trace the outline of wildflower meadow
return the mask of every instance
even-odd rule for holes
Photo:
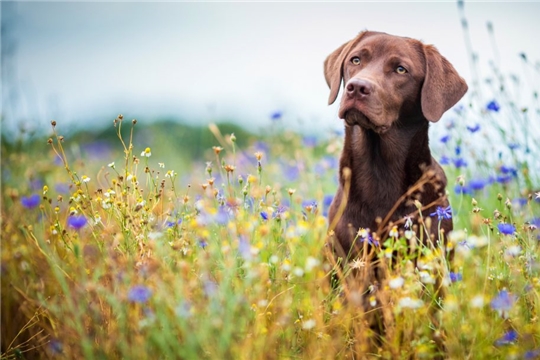
[[[259,135],[223,132],[221,124],[211,124],[212,144],[193,157],[172,153],[139,121],[117,116],[106,131],[115,138],[105,152],[66,135],[61,119],[52,120],[49,134],[20,141],[2,138],[1,359],[272,359],[307,358],[316,359],[367,358],[540,359],[540,230],[539,93],[521,93],[517,80],[494,71],[482,94],[473,91],[431,131],[432,153],[445,169],[451,206],[434,212],[424,223],[452,217],[455,231],[448,235],[448,248],[454,255],[450,262],[444,248],[422,246],[423,228],[396,229],[374,245],[388,275],[374,296],[358,285],[358,275],[367,265],[360,259],[335,259],[325,245],[329,239],[327,211],[335,191],[342,134],[338,132],[315,138],[286,131],[282,112],[270,113],[268,129]],[[366,318],[380,312],[387,330],[376,346]],[[521,57],[522,66],[538,78],[540,71]],[[369,230],[361,229],[358,238],[369,239]],[[407,251],[414,242],[417,252]],[[436,286],[445,288],[443,298]]]

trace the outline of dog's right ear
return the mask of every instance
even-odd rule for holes
[[[334,103],[338,95],[343,75],[343,64],[346,57],[353,45],[354,45],[361,39],[365,32],[361,32],[357,37],[342,45],[327,57],[324,63],[324,73],[326,81],[330,89],[330,94],[328,102],[329,106]]]

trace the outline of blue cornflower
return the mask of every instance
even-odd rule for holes
[[[287,180],[292,182],[298,179],[300,175],[300,170],[298,166],[294,165],[285,165],[283,170],[285,170],[283,172]]]
[[[512,176],[510,175],[499,175],[496,177],[496,181],[499,183],[504,184],[510,182],[512,180]]]
[[[240,236],[238,246],[238,251],[241,256],[247,261],[251,259],[252,258],[251,247],[249,240],[245,237],[244,236]]]
[[[21,197],[21,203],[25,208],[30,209],[34,208],[39,205],[40,199],[41,199],[40,195],[36,194],[34,194],[27,197]]]
[[[508,175],[512,175],[513,177],[517,177],[518,173],[517,169],[515,167],[503,165],[500,167],[500,171],[504,174]]]
[[[516,230],[515,226],[511,224],[501,223],[499,225],[498,223],[498,228],[501,233],[505,235],[512,235],[514,234]]]
[[[509,294],[507,290],[501,290],[498,295],[494,298],[492,299],[491,304],[491,308],[500,312],[505,312],[511,310],[516,300],[516,296],[515,295]]]
[[[467,195],[471,195],[472,193],[472,191],[470,187],[464,185],[458,184],[456,184],[454,188],[454,192],[459,195],[462,194]]]
[[[469,132],[474,133],[480,130],[480,126],[478,123],[473,126],[467,126],[468,131],[471,131]]]
[[[318,205],[316,201],[314,200],[308,200],[302,202],[302,208],[306,209],[308,212],[315,213],[317,209]]]
[[[315,147],[317,144],[318,140],[316,136],[305,136],[303,139],[303,145],[307,147]]]
[[[443,155],[440,159],[439,162],[442,165],[446,165],[450,164],[450,160],[447,156]]]
[[[517,206],[521,207],[525,206],[528,202],[528,199],[526,198],[515,198],[517,199],[513,199],[512,203],[516,204]]]
[[[453,160],[454,166],[457,168],[466,167],[467,165],[467,163],[463,158],[459,157],[454,159]]]
[[[436,211],[430,214],[430,216],[437,216],[439,221],[443,220],[444,219],[451,219],[452,217],[452,210],[450,204],[449,206],[445,208],[438,206],[440,207],[437,207]]]
[[[364,242],[367,241],[369,245],[379,246],[379,242],[376,240],[374,240],[369,229],[367,229],[361,228],[358,232],[358,234],[360,238],[360,242]]]
[[[471,190],[476,191],[482,190],[489,182],[487,180],[483,179],[473,179],[469,181],[469,186]]]
[[[51,339],[48,346],[50,351],[54,354],[57,355],[62,353],[63,351],[63,345],[60,341],[56,339]]]
[[[175,223],[175,221],[167,221],[165,225],[167,227],[174,227],[178,224],[179,226],[182,222],[182,219],[178,219]]]
[[[85,216],[83,215],[77,216],[79,215],[70,215],[67,220],[67,225],[77,230],[81,229],[83,227],[87,224],[87,220]]]
[[[461,148],[460,146],[456,146],[455,149],[455,155],[458,156],[461,154]]]
[[[137,285],[132,287],[129,291],[128,295],[128,299],[130,302],[137,303],[143,303],[147,302],[150,298],[152,294],[152,292],[149,288],[142,285]]]
[[[329,208],[333,200],[333,195],[325,195],[323,199],[323,216],[327,217],[328,215]]]
[[[280,220],[283,213],[285,213],[287,209],[287,207],[283,205],[282,205],[278,207],[277,208],[272,215],[273,218],[278,219]]]
[[[202,239],[200,239],[198,243],[199,246],[203,249],[204,249],[208,246],[208,242],[206,240]]]
[[[261,210],[260,215],[263,220],[268,220],[268,216],[267,212],[263,211],[262,212]]]
[[[537,359],[540,358],[540,348],[538,349],[536,349],[528,351],[524,354],[524,359],[527,360]]]
[[[510,150],[515,150],[519,148],[520,146],[519,144],[515,143],[509,143],[508,146]]]
[[[457,282],[462,280],[463,278],[461,273],[458,273],[450,272],[450,278],[452,282]]]
[[[281,111],[277,111],[273,112],[270,116],[271,120],[275,120],[274,121],[281,119],[281,118],[283,114]]]
[[[228,223],[229,221],[229,214],[225,206],[220,206],[217,212],[214,216],[214,221],[217,223],[221,225],[224,225]]]
[[[495,341],[495,346],[499,346],[506,345],[513,343],[518,339],[518,335],[516,331],[515,330],[511,330],[507,332],[503,335],[503,336]]]
[[[448,134],[440,138],[440,140],[441,142],[446,144],[449,140],[450,140],[451,136],[452,135]]]
[[[491,111],[498,112],[500,110],[500,106],[496,100],[492,100],[486,105],[486,109]]]

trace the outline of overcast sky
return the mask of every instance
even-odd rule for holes
[[[321,65],[328,54],[362,30],[367,29],[416,38],[436,46],[470,83],[471,75],[458,8],[455,2],[431,2],[271,3],[77,2],[2,2],[2,66],[4,129],[16,127],[21,122],[37,127],[47,126],[52,118],[69,127],[80,125],[91,126],[109,125],[119,112],[143,122],[170,116],[195,123],[226,118],[248,125],[267,124],[272,111],[283,111],[284,118],[298,130],[320,132],[342,126],[337,119],[337,105],[327,106],[328,90]],[[516,3],[466,3],[465,8],[473,46],[479,56],[483,75],[491,75],[487,60],[495,58],[485,23],[493,22],[502,70],[524,76],[517,56],[524,51],[533,63],[539,61],[540,2]]]

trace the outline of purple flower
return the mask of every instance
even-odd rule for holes
[[[283,113],[280,111],[277,111],[273,112],[270,116],[271,120],[276,121],[282,118]]]
[[[263,220],[268,220],[268,213],[264,211],[262,211],[261,210],[260,215]]]
[[[495,345],[498,346],[507,345],[513,343],[518,339],[518,335],[516,331],[515,330],[511,330],[507,332],[503,335],[503,336],[495,341]]]
[[[498,223],[498,228],[501,233],[505,235],[512,235],[514,234],[516,230],[515,226],[511,224],[501,223],[499,225]]]
[[[527,360],[536,359],[540,358],[540,348],[538,349],[527,351],[524,355],[524,359]]]
[[[315,147],[317,144],[317,137],[313,136],[305,136],[303,139],[303,145],[306,147]]]
[[[459,157],[454,159],[453,160],[454,166],[457,168],[466,167],[467,165],[467,163],[463,158]]]
[[[506,290],[501,290],[498,295],[494,298],[492,299],[491,304],[491,308],[498,311],[503,312],[510,311],[513,306],[516,300],[516,296],[508,293]]]
[[[436,211],[430,214],[430,216],[437,216],[439,221],[443,220],[444,219],[451,219],[452,217],[452,211],[451,206],[449,206],[445,208],[438,206],[440,207],[437,207]]]
[[[199,246],[203,249],[204,249],[208,246],[208,242],[206,240],[202,239],[200,239],[198,243]]]
[[[287,208],[287,207],[282,205],[277,208],[272,215],[272,217],[276,219],[281,220],[281,218],[282,214],[286,212]]]
[[[511,150],[515,150],[519,148],[520,146],[519,144],[515,143],[511,143],[509,144],[508,145],[509,149]]]
[[[487,180],[481,179],[473,179],[469,181],[469,186],[471,190],[476,191],[482,190],[489,182]]]
[[[374,240],[369,229],[361,229],[359,233],[360,237],[360,242],[362,243],[366,241],[370,245],[379,246],[379,242],[376,240]]]
[[[512,180],[512,176],[508,175],[499,175],[496,177],[496,181],[499,183],[504,184],[510,182]]]
[[[57,355],[62,353],[63,351],[63,345],[59,340],[55,339],[51,339],[48,346],[50,351],[54,354]]]
[[[477,124],[471,127],[472,126],[467,126],[468,131],[471,131],[469,132],[474,133],[480,130],[480,126],[477,122]]]
[[[459,195],[461,194],[466,195],[471,195],[472,193],[472,191],[470,187],[459,184],[456,184],[454,188],[454,192]]]
[[[148,288],[142,285],[137,285],[132,287],[129,291],[128,295],[128,299],[130,302],[137,303],[143,303],[147,302],[150,298],[152,294],[152,291]]]
[[[228,223],[229,219],[229,214],[225,206],[220,206],[217,212],[214,217],[215,222],[216,222],[221,225],[224,225]]]
[[[497,102],[496,100],[492,100],[486,105],[486,109],[491,111],[498,112],[500,110],[500,106]]]
[[[450,272],[450,280],[453,282],[457,282],[462,280],[462,278],[463,278],[461,273],[458,273]]]
[[[440,161],[439,161],[441,165],[446,165],[450,164],[450,160],[447,156],[443,155],[440,159]]]
[[[458,156],[461,154],[461,148],[460,146],[456,146],[455,149],[455,155]]]
[[[501,173],[508,175],[512,175],[513,177],[517,177],[517,170],[515,167],[503,165],[500,168]]]
[[[284,174],[287,180],[292,182],[293,181],[297,180],[300,175],[300,170],[298,166],[294,165],[285,165],[283,171],[284,169]]]
[[[302,202],[302,207],[312,213],[315,213],[317,209],[318,204],[317,203],[315,200],[308,200]]]
[[[30,209],[34,208],[39,205],[39,203],[41,198],[38,194],[34,194],[27,197],[21,197],[21,203],[25,208]]]
[[[325,195],[323,199],[323,216],[327,217],[328,215],[329,208],[333,200],[334,195]]]
[[[72,215],[68,217],[67,222],[68,226],[69,226],[77,230],[79,230],[87,224],[87,220],[85,216],[83,215],[77,216],[79,215]]]
[[[440,138],[440,140],[441,142],[446,144],[450,139],[452,137],[448,134]]]
[[[238,251],[244,260],[248,261],[252,258],[250,242],[244,236],[240,236],[239,241],[238,247]]]

